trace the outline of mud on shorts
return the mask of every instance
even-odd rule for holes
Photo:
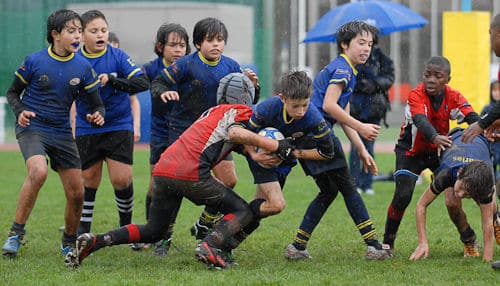
[[[76,143],[71,134],[58,136],[48,132],[26,129],[16,134],[16,135],[20,149],[23,155],[25,161],[29,158],[35,155],[40,155],[47,156],[50,160],[50,168],[57,172],[57,168],[66,169],[81,169],[81,162]]]
[[[102,133],[86,135],[81,135],[76,137],[76,142],[82,162],[82,169],[85,170],[94,164],[107,158],[130,165],[133,165],[133,153],[134,141],[133,132],[122,130],[124,131],[114,131]]]

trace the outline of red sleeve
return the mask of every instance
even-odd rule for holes
[[[452,95],[453,101],[455,102],[456,106],[451,108],[458,108],[463,115],[466,116],[471,112],[474,112],[474,110],[470,103],[467,100],[459,91],[448,86],[446,86],[446,92]]]
[[[427,99],[426,101],[427,96],[424,91],[422,82],[416,88],[410,91],[408,98],[408,104],[410,108],[411,116],[413,117],[418,114],[422,114],[427,117],[426,110],[426,105]]]

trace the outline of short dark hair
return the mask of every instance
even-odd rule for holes
[[[179,24],[171,23],[165,23],[160,26],[157,32],[156,37],[156,41],[154,47],[154,51],[158,57],[163,57],[163,50],[170,34],[171,33],[175,33],[185,40],[186,46],[186,54],[190,54],[189,36],[187,32],[184,27]],[[160,50],[158,50],[156,44],[160,42]]]
[[[451,65],[449,61],[446,57],[440,56],[434,56],[430,58],[429,58],[425,64],[425,66],[431,65],[435,65],[440,67],[444,70],[448,72],[448,75],[452,74],[451,73]]]
[[[282,75],[281,80],[281,91],[280,91],[284,98],[291,99],[306,99],[311,97],[312,91],[312,80],[305,71],[293,70]]]
[[[120,43],[120,41],[117,35],[115,35],[117,34],[113,32],[109,32],[108,38],[108,42],[113,42]]]
[[[82,14],[81,19],[82,17],[82,25],[84,30],[86,26],[89,22],[90,22],[95,19],[101,18],[102,19],[108,24],[107,20],[106,20],[105,16],[101,11],[97,10],[90,10]]]
[[[76,20],[82,24],[82,20],[79,14],[71,10],[65,9],[59,9],[50,14],[47,20],[46,33],[46,38],[49,44],[53,44],[54,39],[51,34],[52,31],[55,31],[59,33],[65,28],[68,22]]]
[[[364,32],[371,33],[375,41],[376,34],[378,33],[378,29],[375,27],[366,23],[366,22],[355,20],[357,21],[352,21],[344,24],[337,30],[336,37],[337,45],[339,53],[343,51],[342,43],[349,45],[352,39],[353,39],[359,34]]]
[[[228,32],[226,27],[223,22],[218,19],[209,17],[196,22],[193,32],[193,43],[195,47],[201,45],[206,36],[210,40],[221,34],[227,44],[228,36]]]
[[[491,167],[482,161],[474,161],[462,167],[459,173],[458,172],[457,180],[461,180],[463,186],[471,196],[475,200],[479,201],[487,198],[491,196],[493,192],[495,184]]]

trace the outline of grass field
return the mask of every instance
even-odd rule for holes
[[[203,265],[195,261],[193,253],[195,241],[189,234],[189,228],[198,216],[201,208],[185,200],[177,221],[174,237],[174,246],[167,257],[162,259],[151,255],[149,251],[134,252],[126,245],[106,248],[93,254],[76,270],[65,268],[59,249],[61,233],[57,230],[63,223],[64,197],[58,175],[51,170],[26,227],[25,244],[15,260],[0,259],[1,285],[352,285],[499,285],[499,273],[492,270],[489,263],[484,263],[479,259],[463,259],[462,254],[462,245],[455,229],[448,217],[442,198],[438,198],[428,209],[428,233],[431,253],[428,259],[410,263],[408,257],[417,245],[414,215],[414,206],[425,186],[418,186],[411,204],[402,223],[396,243],[396,255],[393,259],[384,261],[364,261],[365,246],[347,212],[341,196],[337,197],[311,238],[308,248],[314,259],[290,263],[283,258],[284,249],[292,239],[308,204],[317,193],[316,185],[297,167],[291,174],[285,188],[287,207],[281,214],[263,220],[261,227],[234,252],[240,266],[224,271],[210,271]],[[18,192],[26,174],[21,153],[4,151],[0,155],[1,190],[0,211],[0,231],[5,235],[13,220]],[[104,178],[97,196],[93,227],[93,232],[103,232],[117,226],[118,219],[112,191],[108,179]],[[380,237],[383,232],[386,210],[393,193],[393,182],[376,182],[375,186],[376,196],[363,196]],[[144,222],[144,204],[148,175],[148,151],[136,151],[134,170],[135,203],[134,222]],[[236,190],[249,200],[254,191],[249,172],[240,156],[235,155],[239,180]],[[470,221],[478,236],[478,241],[482,242],[478,208],[467,200],[464,205]],[[394,167],[394,154],[377,154],[377,161],[382,172],[386,173]],[[500,246],[495,246],[495,259],[500,259]],[[5,236],[0,236],[3,245]]]

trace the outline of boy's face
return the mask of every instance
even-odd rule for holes
[[[54,50],[61,56],[65,56],[69,54],[69,53],[73,53],[77,51],[81,40],[82,32],[82,26],[79,20],[73,19],[75,20],[68,21],[65,25],[64,29],[59,33],[53,29],[51,33],[54,40],[53,45]]]
[[[172,32],[168,34],[162,53],[164,60],[170,65],[176,60],[185,55],[186,55],[187,44],[185,40],[176,33]]]
[[[205,38],[201,44],[202,45],[196,45],[196,47],[202,54],[206,59],[211,61],[218,60],[221,56],[224,50],[225,44],[225,40],[222,35],[223,34],[220,34],[209,40],[207,35]]]
[[[497,57],[500,57],[500,28],[497,28],[491,27],[489,31],[490,32],[490,36],[491,46],[494,52]]]
[[[430,96],[436,96],[442,92],[445,88],[446,84],[448,83],[450,78],[448,72],[442,67],[438,65],[432,64],[428,64],[425,69],[423,76],[423,81],[426,93]]]
[[[284,104],[285,111],[286,111],[288,115],[294,119],[299,119],[303,118],[308,109],[310,102],[310,98],[304,99],[295,99],[285,98],[281,93],[280,95],[281,100]]]
[[[372,48],[373,42],[373,35],[368,32],[364,31],[354,37],[348,45],[344,43],[341,44],[344,54],[348,56],[350,60],[353,65],[361,64],[365,63],[368,59]]]
[[[103,51],[106,47],[108,40],[109,33],[108,26],[105,21],[101,18],[96,18],[91,21],[87,23],[86,27],[83,33],[83,39],[86,51],[90,53],[97,53]]]
[[[462,180],[458,179],[455,183],[453,189],[453,190],[458,198],[471,198],[471,196],[469,192],[467,190],[462,183]]]

